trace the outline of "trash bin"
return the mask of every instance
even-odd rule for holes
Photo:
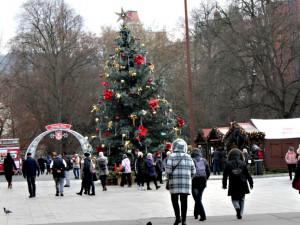
[[[263,175],[263,159],[257,159],[259,160],[254,160],[255,168],[254,175]]]

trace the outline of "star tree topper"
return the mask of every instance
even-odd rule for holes
[[[133,18],[128,15],[129,10],[128,9],[125,13],[122,6],[121,8],[121,12],[120,13],[116,13],[118,16],[119,14],[119,17],[117,21],[117,22],[122,19],[125,24],[125,22],[126,18],[131,19]]]

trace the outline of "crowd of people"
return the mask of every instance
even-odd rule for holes
[[[206,221],[206,215],[202,199],[203,193],[207,185],[207,181],[210,177],[211,173],[209,162],[203,157],[201,148],[195,148],[189,155],[186,142],[182,139],[178,139],[172,143],[171,150],[167,152],[164,160],[160,152],[156,152],[154,158],[151,153],[147,153],[145,160],[144,153],[136,149],[132,163],[126,153],[122,158],[120,172],[122,175],[120,187],[124,187],[127,182],[128,187],[132,186],[131,175],[134,171],[137,190],[153,190],[150,186],[150,182],[154,183],[156,189],[162,187],[157,183],[162,184],[166,180],[170,194],[175,216],[175,225],[181,223],[186,225],[187,205],[188,195],[192,195],[194,200],[194,218],[202,221]],[[29,152],[22,166],[22,173],[28,184],[29,198],[34,198],[36,194],[35,178],[41,174],[44,174],[46,169],[46,174],[52,174],[55,182],[56,193],[55,196],[64,196],[64,187],[70,187],[70,171],[73,171],[75,179],[81,179],[81,188],[77,195],[81,195],[86,194],[91,196],[96,194],[94,181],[100,180],[103,191],[107,191],[107,180],[109,172],[108,167],[108,158],[100,151],[99,158],[91,157],[90,153],[84,153],[81,158],[77,153],[72,157],[68,157],[67,152],[63,152],[62,157],[55,152],[52,153],[52,157],[48,156],[45,158],[39,157],[36,161]],[[250,189],[253,189],[253,180],[250,174],[249,167],[253,158],[260,159],[258,146],[253,145],[252,158],[245,147],[242,151],[235,145],[229,152],[224,148],[220,148],[211,153],[213,174],[220,174],[221,168],[223,172],[222,188],[227,189],[236,213],[237,219],[242,219],[244,211],[245,195],[250,193]],[[290,147],[285,157],[286,162],[288,166],[290,179],[292,180],[292,172],[296,172],[293,183],[293,188],[300,179],[300,165],[293,147]],[[8,153],[4,163],[5,176],[8,183],[8,188],[12,188],[12,176],[17,169],[14,161]],[[296,153],[300,154],[300,146]],[[162,179],[165,172],[166,179]],[[143,187],[146,182],[147,188]]]

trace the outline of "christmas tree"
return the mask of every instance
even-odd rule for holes
[[[119,14],[124,21],[122,25],[118,36],[115,40],[114,52],[105,63],[104,74],[98,75],[103,79],[100,83],[104,90],[99,95],[98,103],[94,105],[93,111],[96,111],[96,132],[99,134],[90,142],[98,151],[105,151],[109,158],[110,165],[120,162],[124,153],[130,153],[137,149],[145,153],[149,152],[153,153],[158,151],[163,153],[170,148],[169,143],[176,139],[176,135],[178,131],[184,124],[183,120],[176,117],[169,103],[164,97],[164,79],[160,77],[155,77],[154,70],[154,65],[147,58],[147,51],[141,39],[132,35],[128,25],[125,23],[126,13]]]

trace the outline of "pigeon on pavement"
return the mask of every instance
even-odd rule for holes
[[[8,213],[12,213],[13,212],[9,210],[4,207],[5,208],[3,208],[5,213],[8,214]]]

